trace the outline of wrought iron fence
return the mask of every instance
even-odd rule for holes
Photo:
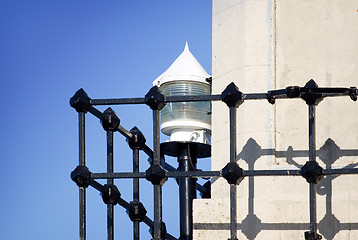
[[[81,240],[86,240],[86,189],[89,185],[101,192],[103,200],[107,205],[107,240],[114,240],[114,214],[113,207],[117,204],[126,209],[133,224],[133,236],[135,240],[139,240],[139,223],[144,222],[152,231],[153,240],[169,239],[192,239],[193,228],[192,217],[192,206],[190,202],[196,195],[190,195],[192,186],[201,193],[203,197],[210,197],[210,188],[207,184],[203,186],[191,180],[200,177],[224,177],[230,185],[230,240],[237,240],[237,186],[245,177],[266,176],[303,176],[309,184],[309,211],[310,215],[309,228],[305,233],[305,240],[314,240],[323,238],[317,232],[316,195],[316,185],[327,175],[358,174],[358,168],[324,169],[316,162],[316,133],[315,113],[317,105],[326,97],[349,96],[353,101],[357,100],[358,91],[357,87],[343,88],[324,88],[320,87],[311,79],[304,87],[290,86],[284,89],[269,91],[265,93],[242,93],[233,82],[220,94],[193,96],[164,96],[156,85],[142,98],[90,99],[83,89],[78,90],[70,100],[70,105],[78,111],[79,135],[79,164],[71,174],[71,178],[79,186],[79,234]],[[309,147],[308,153],[309,159],[304,166],[296,170],[244,170],[236,163],[236,112],[240,105],[249,100],[266,100],[271,104],[275,104],[276,99],[286,99],[301,98],[308,104]],[[223,101],[229,107],[230,135],[230,159],[225,167],[220,171],[196,171],[196,157],[206,157],[210,155],[210,146],[201,145],[189,146],[189,155],[194,155],[190,167],[185,163],[177,169],[169,165],[164,159],[163,148],[160,144],[159,112],[167,102],[193,102],[197,101]],[[107,173],[93,173],[86,167],[85,156],[85,114],[88,112],[101,120],[103,128],[107,133]],[[153,151],[146,143],[145,138],[139,129],[135,127],[129,131],[120,125],[120,120],[110,107],[102,113],[93,106],[100,105],[122,105],[124,104],[147,104],[153,111]],[[162,219],[162,186],[168,178],[176,178],[183,187],[183,200],[186,204],[181,205],[184,209],[181,214],[181,233],[179,238],[174,237],[166,231],[166,227]],[[113,172],[113,132],[118,132],[124,136],[133,152],[133,172]],[[139,178],[144,178],[152,183],[154,187],[154,216],[152,221],[146,214],[146,209],[139,200]],[[127,178],[133,179],[133,199],[129,202],[123,199],[113,180]],[[150,166],[146,172],[139,172],[139,150],[146,152],[151,160]],[[107,184],[103,185],[96,181],[96,179],[107,179]],[[167,155],[179,155],[172,153],[167,149]]]

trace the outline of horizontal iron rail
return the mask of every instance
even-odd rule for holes
[[[358,168],[349,169],[343,168],[341,169],[324,169],[323,172],[324,175],[333,175],[350,174],[358,174]]]
[[[90,102],[93,105],[115,105],[132,104],[143,104],[145,103],[145,99],[143,98],[117,98],[113,99],[91,99]]]
[[[165,98],[165,102],[184,102],[203,101],[216,101],[221,100],[221,95],[191,95],[189,96],[166,96]],[[122,98],[118,99],[91,99],[90,102],[93,105],[115,105],[134,104],[145,104],[145,98]]]
[[[311,89],[300,87],[299,89],[300,93],[306,93],[308,92],[313,93],[322,94],[322,98],[323,97],[346,96],[352,94],[352,90],[357,95],[357,91],[356,88],[323,88]],[[243,93],[243,100],[264,100],[272,97],[276,99],[290,98],[300,98],[300,96],[290,97],[287,96],[287,89],[281,89],[277,90],[271,90],[265,93]],[[214,94],[212,95],[208,95],[172,96],[165,96],[164,102],[168,103],[173,102],[184,102],[207,101],[221,101],[221,94]],[[137,104],[145,104],[145,98],[116,98],[112,99],[90,99],[90,105],[114,105]]]
[[[165,98],[165,102],[184,102],[201,101],[216,101],[221,100],[221,95],[217,94],[218,95],[201,95],[183,96],[166,96]]]
[[[244,176],[300,176],[300,169],[294,170],[244,170],[243,173]],[[175,171],[173,172],[167,172],[167,176],[170,178],[187,177],[222,177],[221,171],[189,171],[187,172]],[[111,178],[109,179],[120,178],[145,178],[147,173],[143,172],[134,173],[132,172],[121,172],[119,173],[92,173],[91,176],[92,179],[104,179]],[[352,168],[350,169],[343,168],[339,169],[323,169],[323,175],[330,175],[351,174],[358,174],[358,168]]]

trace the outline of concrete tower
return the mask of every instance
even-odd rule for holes
[[[320,87],[341,87],[358,86],[358,0],[314,0],[213,0],[213,51],[212,60],[213,94],[220,94],[230,82],[234,82],[243,93],[264,92],[289,86],[304,86],[307,81],[313,78]],[[264,101],[247,101],[237,111],[237,160],[242,169],[298,169],[308,160],[308,140],[307,105],[300,99],[293,100],[278,100],[274,106]],[[238,187],[238,239],[245,239],[304,239],[304,232],[309,229],[309,186],[302,177],[286,177],[250,177],[243,180]],[[326,99],[317,106],[317,162],[324,168],[350,168],[358,166],[358,104],[347,97]],[[328,176],[317,186],[317,212],[318,232],[326,239],[358,239],[358,176],[354,175]],[[229,239],[229,186],[223,178],[213,179],[211,199],[200,199],[194,201],[194,239],[216,240]],[[216,102],[212,106],[212,170],[221,170],[229,160],[229,140],[228,109],[224,103]]]

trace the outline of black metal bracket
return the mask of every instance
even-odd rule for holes
[[[300,89],[301,93],[301,95],[300,97],[309,105],[313,105],[317,106],[323,99],[323,96],[321,92],[316,90],[319,90],[317,83],[312,79],[309,81],[308,81],[304,87]]]
[[[228,107],[237,107],[243,103],[244,101],[243,95],[241,91],[239,91],[239,88],[232,82],[231,82],[222,93],[221,96],[221,100],[226,103]]]
[[[301,88],[298,86],[288,86],[290,87],[286,87],[285,92],[286,90],[286,94],[288,98],[296,98],[300,96],[301,92]]]
[[[274,97],[273,93],[269,91],[267,94],[267,99],[270,104],[275,104],[276,100]]]
[[[145,217],[147,212],[145,208],[141,202],[137,201],[131,201],[129,204],[128,214],[132,222],[137,221],[143,222],[141,221],[143,221]]]
[[[91,173],[87,167],[85,166],[77,166],[71,173],[71,178],[77,185],[77,186],[86,188],[90,185],[92,181],[91,177]]]
[[[105,204],[113,204],[113,205],[117,204],[121,196],[121,195],[118,189],[115,185],[110,184],[106,184],[103,186],[103,190],[101,192],[102,197]]]
[[[358,89],[355,87],[350,87],[349,91],[349,95],[350,97],[353,101],[357,101]]]
[[[319,166],[319,164],[315,161],[307,161],[305,165],[302,167],[300,172],[301,176],[305,178],[308,183],[313,183],[317,184],[318,183],[324,178],[323,169],[323,168]]]
[[[153,86],[145,96],[145,100],[144,98],[145,104],[146,104],[153,110],[161,110],[165,105],[165,98],[157,86]]]
[[[152,164],[146,171],[146,179],[152,183],[154,185],[158,185],[162,186],[168,179],[167,172],[158,164]]]
[[[70,100],[70,103],[71,107],[75,108],[77,112],[82,112],[86,113],[91,107],[92,106],[90,102],[91,100],[88,96],[86,92],[81,88],[75,94]]]
[[[146,140],[142,132],[135,126],[130,131],[131,135],[132,133],[132,138],[126,140],[129,146],[132,150],[136,149],[143,150],[145,146]]]
[[[238,185],[244,178],[244,172],[242,168],[235,162],[230,162],[222,169],[221,173],[223,178],[224,177],[227,180],[229,184],[234,184]]]
[[[118,128],[120,124],[120,120],[113,110],[109,106],[103,113],[103,117],[101,121],[103,126],[104,130],[113,132],[117,131]]]

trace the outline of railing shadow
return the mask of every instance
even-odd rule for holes
[[[304,230],[309,228],[309,223],[263,223],[254,211],[254,192],[255,186],[254,181],[254,177],[249,177],[248,180],[249,191],[248,206],[248,214],[238,227],[249,240],[253,240],[262,230]],[[341,223],[339,219],[332,213],[332,182],[338,176],[328,175],[317,186],[317,194],[326,196],[326,212],[324,217],[319,221],[318,226],[319,232],[328,240],[332,240],[337,233],[342,230],[358,230],[358,223]],[[302,166],[295,161],[294,158],[299,157],[308,157],[308,150],[294,150],[290,145],[286,151],[277,151],[274,149],[262,149],[254,139],[250,138],[244,146],[241,152],[237,155],[237,159],[245,161],[248,165],[248,170],[254,170],[255,163],[260,157],[268,155],[274,156],[277,158],[286,158],[286,162],[291,165],[301,168]],[[358,149],[341,149],[330,137],[321,148],[316,152],[318,157],[324,162],[325,166],[321,166],[326,169],[332,169],[332,165],[341,157],[346,156],[358,156]],[[347,165],[343,168],[353,168],[357,166],[358,162],[356,163]],[[229,223],[227,227],[229,230]],[[223,226],[226,230],[226,226]]]

